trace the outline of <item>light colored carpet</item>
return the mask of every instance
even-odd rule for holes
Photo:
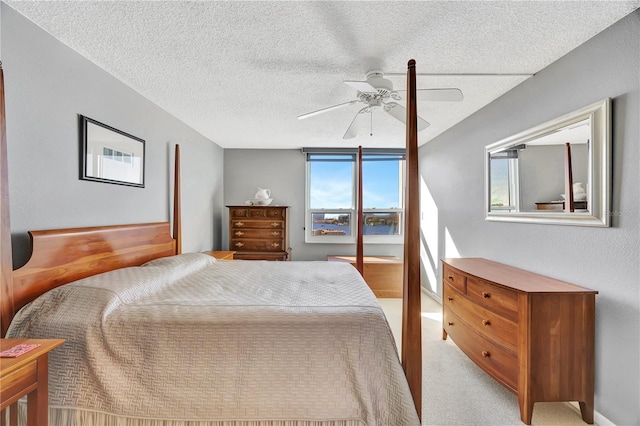
[[[521,425],[517,396],[496,382],[474,364],[450,339],[442,341],[442,318],[441,305],[423,292],[422,303],[423,377],[422,416],[422,424],[443,426],[450,425]],[[570,404],[559,401],[559,403],[536,403],[533,410],[532,425],[547,425],[558,426],[585,425],[577,408]],[[394,334],[399,351],[401,347],[402,299],[378,299],[383,309]]]

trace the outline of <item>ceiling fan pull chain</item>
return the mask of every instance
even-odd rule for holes
[[[373,136],[372,125],[372,118],[373,110],[371,110],[370,113],[370,118],[371,122],[370,127],[371,131],[370,129],[370,136]]]

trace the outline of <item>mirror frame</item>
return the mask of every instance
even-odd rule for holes
[[[484,154],[485,170],[484,186],[485,190],[485,220],[499,221],[586,226],[610,227],[611,143],[611,98],[607,98],[494,143],[486,146]],[[511,212],[490,210],[490,155],[511,146],[523,144],[550,133],[558,131],[563,128],[586,119],[590,119],[591,125],[591,136],[588,160],[588,198],[591,202],[588,212],[541,211]]]

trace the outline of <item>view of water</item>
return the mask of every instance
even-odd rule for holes
[[[397,235],[397,232],[393,232],[392,227],[388,225],[378,225],[374,226],[368,225],[363,226],[363,235]],[[319,230],[326,230],[331,231],[338,230],[342,230],[346,236],[350,236],[350,229],[349,225],[338,225],[334,224],[318,223],[314,223],[312,228],[314,231]]]

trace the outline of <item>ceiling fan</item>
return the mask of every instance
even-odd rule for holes
[[[301,115],[296,118],[304,119],[336,109],[357,103],[361,103],[365,106],[359,110],[342,138],[348,140],[358,135],[358,117],[363,114],[370,113],[376,108],[380,108],[387,113],[401,122],[406,123],[406,111],[405,107],[396,102],[402,100],[400,93],[407,90],[394,90],[392,82],[384,77],[383,71],[374,70],[367,72],[365,81],[344,81],[344,83],[358,90],[356,99]],[[441,89],[417,89],[417,101],[460,101],[464,98],[462,92],[456,88],[445,88]],[[430,126],[428,122],[418,116],[418,132]]]

